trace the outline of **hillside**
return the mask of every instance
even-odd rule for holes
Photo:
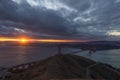
[[[101,63],[96,63],[96,62],[86,58],[74,55],[55,55],[57,56],[49,57],[48,59],[41,61],[37,62],[33,65],[32,66],[22,70],[23,69],[17,70],[19,69],[13,70],[9,70],[10,73],[11,71],[11,75],[7,76],[5,80],[47,80],[52,79],[50,80],[65,79],[74,79],[72,80],[77,79],[85,79],[90,78],[96,80],[96,79],[111,80],[119,80],[120,78],[120,72],[117,71],[117,70],[106,65]],[[89,76],[87,72],[88,67],[90,67],[89,70]]]

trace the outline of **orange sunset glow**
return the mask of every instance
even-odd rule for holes
[[[49,43],[60,43],[73,42],[86,42],[83,40],[77,40],[63,39],[39,39],[25,38],[26,37],[20,38],[12,38],[0,37],[0,42],[18,42],[23,43],[36,42]]]

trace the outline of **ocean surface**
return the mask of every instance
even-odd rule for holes
[[[54,47],[46,47],[30,46],[0,46],[0,67],[9,67],[25,63],[30,62],[41,60],[54,55],[58,53],[58,48]],[[80,55],[94,60],[100,62],[109,64],[117,68],[120,68],[120,49],[118,50],[112,50],[102,51],[98,51],[94,53],[90,56],[87,51],[77,53],[76,55]],[[74,51],[78,51],[78,49],[64,48],[62,49],[62,53],[70,53]]]

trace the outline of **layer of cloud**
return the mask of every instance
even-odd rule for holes
[[[72,38],[85,39],[89,39],[94,40],[92,39],[101,40],[108,40],[112,39],[114,40],[118,40],[120,39],[120,35],[109,35],[113,33],[112,31],[114,31],[114,34],[118,32],[120,32],[120,26],[119,28],[120,22],[119,24],[120,18],[120,1],[118,0],[71,0],[0,0],[0,35],[17,35],[24,34],[32,36],[35,35],[39,37],[39,36],[43,36],[61,38]]]

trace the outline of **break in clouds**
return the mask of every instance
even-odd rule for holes
[[[37,37],[41,37],[58,38],[66,38],[77,39],[96,40],[120,40],[120,0],[0,0],[0,36],[12,36],[25,35]]]

